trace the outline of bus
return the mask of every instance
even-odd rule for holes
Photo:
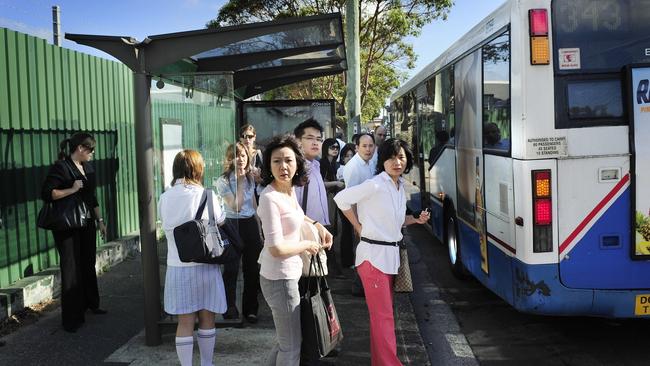
[[[458,278],[471,275],[519,311],[538,314],[633,318],[650,317],[650,108],[650,0],[508,0],[390,96],[390,134],[408,141],[414,149],[415,167],[406,177],[409,208],[415,211],[428,206],[432,213],[430,230],[448,248],[450,269]]]

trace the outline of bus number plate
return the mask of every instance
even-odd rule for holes
[[[635,314],[637,316],[650,316],[650,294],[644,294],[640,295],[636,295]]]

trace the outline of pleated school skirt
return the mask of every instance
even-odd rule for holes
[[[167,266],[166,273],[164,291],[164,309],[166,313],[175,315],[182,314],[188,314],[196,312],[200,310],[207,310],[216,313],[223,314],[227,309],[227,305],[223,281],[219,265],[211,264],[200,264],[200,265],[184,267]]]

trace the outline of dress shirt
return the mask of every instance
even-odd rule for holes
[[[337,171],[336,176],[337,180],[340,181],[344,181],[344,175],[345,165],[340,165]]]
[[[379,147],[377,146],[375,146],[375,149],[372,157],[370,160],[370,164],[376,167],[378,159],[378,153]]]
[[[405,220],[406,208],[406,197],[404,189],[404,180],[400,177],[398,181],[399,189],[387,173],[383,172],[359,185],[340,191],[334,198],[340,210],[348,210],[356,203],[358,219],[362,226],[361,236],[369,239],[390,242],[396,242],[402,240],[403,236],[401,230]],[[364,261],[368,261],[375,267],[387,274],[397,274],[400,262],[398,247],[370,244],[361,240],[356,250],[355,266],[361,265]]]
[[[268,248],[279,243],[298,246],[300,242],[300,231],[304,218],[304,213],[295,200],[295,190],[292,190],[292,197],[277,191],[269,184],[261,193],[257,212],[262,224],[262,228],[264,235],[264,246],[259,257],[260,269],[260,274],[268,280],[291,279],[301,278],[303,262],[299,254],[287,257],[275,257],[270,253]]]
[[[167,265],[183,267],[193,266],[202,264],[192,262],[186,263],[180,261],[173,233],[174,228],[186,222],[194,219],[199,207],[204,188],[200,186],[192,184],[185,184],[183,180],[178,180],[175,184],[161,195],[158,201],[158,212],[167,241],[168,250],[167,255]],[[218,198],[213,191],[213,202],[215,219],[219,225],[225,220],[225,215],[221,209]],[[208,221],[208,210],[206,206],[203,212],[203,219]]]
[[[250,218],[255,214],[255,210],[253,204],[255,185],[252,178],[244,177],[243,181],[244,187],[243,193],[244,195],[243,203],[238,212],[224,202],[225,209],[227,218],[239,219],[244,218]],[[237,199],[236,195],[237,189],[236,175],[234,172],[227,178],[222,175],[217,181],[217,189],[219,194],[224,197],[229,195],[233,197],[233,199]]]
[[[329,225],[328,203],[327,198],[327,192],[325,188],[323,179],[320,172],[320,162],[316,160],[311,161],[305,160],[306,169],[308,170],[309,179],[307,184],[309,185],[306,209],[305,210],[305,214],[310,218],[319,222],[324,225]],[[295,187],[297,203],[302,206],[304,187]]]
[[[352,187],[358,185],[371,178],[375,175],[375,166],[372,161],[367,162],[362,159],[358,153],[356,153],[345,166],[343,173],[344,181],[347,187]]]

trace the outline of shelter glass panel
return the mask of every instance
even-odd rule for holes
[[[250,124],[254,126],[256,130],[256,143],[260,149],[263,149],[272,137],[286,133],[293,133],[294,128],[300,123],[310,118],[317,120],[324,128],[323,138],[333,137],[334,104],[335,100],[284,100],[268,102],[243,102],[243,116],[242,124]]]

